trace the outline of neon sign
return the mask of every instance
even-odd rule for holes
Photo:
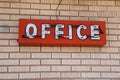
[[[20,19],[19,22],[19,38],[18,40],[20,45],[41,45],[39,44],[48,45],[105,45],[106,43],[106,35],[105,22],[99,21],[80,21],[64,20],[39,20],[31,19],[33,20],[27,19]]]

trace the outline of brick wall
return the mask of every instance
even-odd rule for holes
[[[0,80],[38,80],[91,80],[120,80],[120,1],[118,0],[63,0],[57,11],[56,10],[58,4],[60,0],[0,0]],[[18,37],[18,21],[20,18],[33,19],[57,19],[55,15],[58,15],[58,19],[63,20],[76,20],[97,21],[104,21],[106,22],[107,34],[107,43],[105,46],[99,47],[86,47],[84,46],[76,47],[70,46],[72,47],[58,46],[59,47],[51,46],[46,47],[42,46],[34,47],[25,46],[27,47],[21,46],[19,46],[17,41]]]

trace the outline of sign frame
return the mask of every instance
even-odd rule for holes
[[[19,40],[18,38],[19,45],[27,46],[31,46],[46,45],[66,45],[64,46],[70,45],[74,46],[79,45],[105,45],[106,43],[106,33],[105,22],[103,21],[87,21],[71,20],[47,20],[31,19],[19,19]],[[32,24],[35,24],[37,28],[37,36],[36,34],[35,38],[28,38],[29,36],[27,35],[26,37],[26,31],[25,33],[27,25],[31,23]],[[91,37],[90,33],[91,32],[90,28],[91,30],[91,25],[99,25],[99,29],[95,29],[95,30],[100,33],[98,34],[94,34],[97,36],[99,35],[100,36],[100,40],[91,40],[92,35]],[[62,27],[64,24],[64,28],[59,28],[59,31],[63,31],[64,33],[64,34],[59,36],[59,39],[55,39],[55,34],[58,33],[54,30],[56,30],[55,26],[59,24],[62,24]],[[42,31],[43,27],[42,25],[45,24],[50,24],[50,28],[46,28],[45,27],[46,31],[50,31],[50,34],[45,34],[45,38],[44,39],[40,37],[43,37]],[[85,35],[88,37],[84,40],[82,40],[79,38],[78,37],[79,30],[81,30],[81,33],[80,34],[84,36]],[[71,38],[67,36],[69,35],[70,37],[69,33],[69,25],[73,26],[72,27],[72,39],[67,39],[69,38]],[[86,26],[87,29],[81,28],[78,30],[78,27],[83,26],[80,26],[82,25]],[[30,32],[28,33],[31,34],[35,31],[33,29],[29,28]],[[42,26],[42,30],[41,28]],[[78,33],[76,32],[78,31]]]

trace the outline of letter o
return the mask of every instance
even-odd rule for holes
[[[29,23],[26,28],[26,36],[29,38],[35,38],[35,37],[37,34],[37,28],[35,24]],[[30,32],[30,28],[33,28],[33,33],[31,35]]]

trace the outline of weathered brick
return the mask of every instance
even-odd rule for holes
[[[10,9],[4,8],[0,8],[0,13],[7,14],[19,14],[19,9]]]
[[[30,54],[28,53],[10,53],[10,58],[18,58],[16,59],[21,58],[30,58]]]
[[[40,60],[34,60],[30,59],[32,60],[20,60],[20,65],[40,65]]]
[[[2,32],[6,33],[10,31],[10,29],[9,31],[10,27],[6,25],[2,25],[4,26],[0,27],[0,32]]]
[[[13,26],[18,26],[18,21],[0,21],[0,26],[6,27]]]
[[[10,32],[16,32],[14,33],[18,32],[18,28],[16,27],[10,27]]]
[[[117,16],[120,17],[120,13],[118,12],[117,11]]]
[[[8,72],[29,72],[29,66],[11,66],[9,67],[8,68]]]
[[[0,72],[7,72],[7,67],[0,67]]]
[[[81,12],[80,10],[79,15],[79,16],[83,16],[86,17],[86,16],[88,17],[93,16],[91,17],[97,16],[97,12],[89,12],[87,11],[88,12],[84,11]]]
[[[9,2],[19,2],[19,0],[0,0],[0,1]]]
[[[40,10],[40,15],[49,15],[49,16],[53,15],[57,15],[57,11],[53,10]]]
[[[102,73],[101,76],[101,78],[120,78],[120,73]]]
[[[11,7],[14,8],[30,8],[30,4],[20,3],[11,3]],[[25,1],[26,0],[24,0],[24,1]]]
[[[114,59],[120,59],[120,54],[111,54],[111,58]]]
[[[115,17],[116,16],[116,12],[98,12],[98,16],[101,17]]]
[[[31,70],[32,72],[45,71],[50,71],[50,66],[31,66]]]
[[[0,20],[9,20],[9,15],[6,15],[0,14]]]
[[[59,46],[57,47],[53,46],[49,47],[50,46],[46,47],[48,46],[42,46],[41,48],[41,52],[60,52],[60,47]]]
[[[107,22],[107,18],[102,18],[104,17],[100,18],[102,17],[94,17],[90,16],[88,19],[91,21],[103,21]]]
[[[24,14],[33,15],[39,15],[39,10],[31,10],[25,9],[21,9],[20,12],[20,14]]]
[[[18,65],[19,64],[19,60],[0,60],[0,65]]]
[[[31,8],[36,9],[50,9],[50,5],[46,4],[31,4]]]
[[[18,20],[22,18],[29,19],[30,19],[30,16],[26,15],[10,15],[10,20]]]
[[[110,57],[110,55],[108,54],[102,54],[94,53],[96,54],[92,53],[91,56],[91,58],[102,59],[109,59]]]
[[[39,3],[41,1],[39,0],[21,0],[21,2],[32,3]]]
[[[6,2],[4,3],[5,2],[0,2],[0,7],[10,7],[10,4]]]
[[[111,71],[114,71],[119,72],[120,70],[120,66],[111,66]]]
[[[61,5],[58,7],[58,5],[51,5],[51,9],[55,9],[56,10],[58,8],[58,10],[69,10],[69,5]]]
[[[62,64],[67,65],[71,65],[80,64],[80,60],[68,59],[63,59],[62,62]]]
[[[97,5],[97,0],[79,0],[79,5]]]
[[[108,47],[110,46],[110,41],[108,41],[107,40],[106,45],[103,46]]]
[[[62,52],[80,52],[80,47],[62,47]]]
[[[16,73],[0,73],[0,79],[3,79],[1,80],[6,79],[4,80],[9,79],[18,79],[18,74]]]
[[[111,5],[109,8],[108,6],[108,11],[120,11],[120,7],[116,7],[118,6],[114,7],[115,6],[112,7]]]
[[[90,53],[72,53],[72,58],[79,58],[77,59],[82,58],[90,58]]]
[[[101,6],[89,6],[89,11],[106,11],[107,9],[107,7]]]
[[[114,29],[118,28],[118,24],[111,24],[107,23],[106,26],[106,28]]]
[[[51,18],[49,19],[54,20],[58,20],[60,18],[57,16],[51,16]]]
[[[60,78],[60,73],[58,72],[48,72],[50,73],[46,72],[48,73],[41,73],[41,78]]]
[[[0,35],[0,39],[18,39],[18,34],[6,33],[1,33]]]
[[[41,60],[41,64],[51,65],[50,64],[52,65],[53,64],[61,64],[61,60],[57,59],[43,59]]]
[[[22,47],[24,46],[20,47],[20,51],[23,52],[40,52],[40,47],[38,46],[39,47],[34,47],[30,46],[32,47],[26,46]]]
[[[60,11],[60,15],[63,16],[78,16],[78,11]]]
[[[85,10],[83,11],[88,10],[88,6],[81,6],[71,5],[70,8],[70,10]]]
[[[10,45],[14,45],[18,46],[18,44],[17,40],[10,40]]]
[[[5,25],[5,26],[0,27],[0,32],[9,32],[10,31],[8,26]]]
[[[99,52],[100,50],[100,48],[98,47],[81,47],[81,52]]]
[[[90,65],[94,65],[92,64],[96,65],[100,64],[100,60],[82,60],[82,64]]]
[[[52,71],[71,71],[71,67],[69,66],[52,66]]]
[[[69,20],[69,17],[67,15],[66,17],[64,16],[65,17],[57,16],[51,16],[51,20]]]
[[[51,53],[32,53],[32,58],[51,58]]]
[[[120,42],[119,41],[113,42],[114,41],[110,42],[110,46],[120,47]]]
[[[119,65],[119,60],[101,60],[101,64],[104,65]]]
[[[120,34],[120,30],[109,30],[109,34],[119,35]]]
[[[13,47],[8,46],[4,47],[0,47],[0,52],[19,52],[19,47]]]
[[[101,50],[101,52],[118,52],[118,48],[106,47],[102,47]]]
[[[111,5],[109,6],[114,5],[115,5],[115,1],[105,0],[107,1],[98,1],[98,5],[106,5],[104,6],[109,5]]]
[[[80,78],[81,77],[80,73],[68,72],[64,73],[62,73],[61,76],[63,78]]]
[[[60,3],[63,4],[78,4],[78,0],[64,0]]]
[[[108,22],[113,23],[120,23],[119,20],[120,22],[120,18],[108,18]]]
[[[69,53],[52,53],[52,58],[71,58],[71,54]]]
[[[22,79],[31,79],[29,78],[33,79],[36,78],[40,78],[40,73],[20,73],[19,78]]]
[[[116,5],[119,6],[120,5],[120,1],[118,0],[116,0]]]
[[[9,54],[7,53],[0,53],[0,59],[4,58],[8,58]]]
[[[31,16],[31,19],[48,19],[46,20],[50,19],[50,16]]]
[[[109,35],[109,30],[106,30],[106,34]]]
[[[91,71],[90,66],[72,66],[72,71]]]
[[[70,20],[88,20],[88,17],[70,17]]]
[[[58,4],[60,0],[41,0],[41,3],[45,3],[54,4]]]
[[[105,71],[110,71],[110,66],[92,66],[92,71],[100,71],[98,72]]]
[[[82,73],[82,77],[85,78],[100,78],[100,73],[90,72],[86,72],[88,73]]]
[[[9,45],[9,40],[0,40],[0,45]]]
[[[105,36],[107,37],[107,40],[117,40],[117,36],[109,35]]]
[[[118,36],[118,40],[120,40],[120,36]]]

